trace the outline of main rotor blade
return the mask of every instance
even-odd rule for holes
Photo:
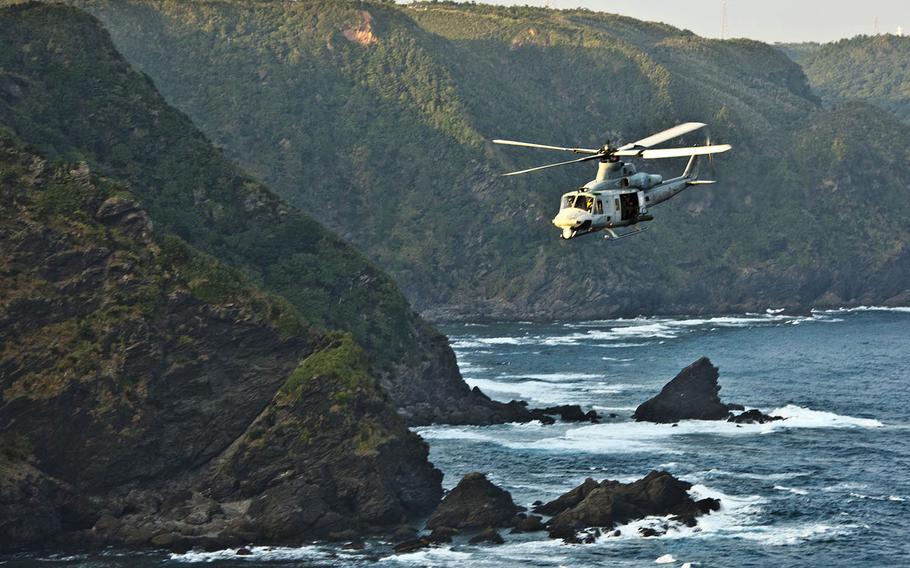
[[[598,153],[591,156],[587,156],[582,158],[558,163],[550,164],[513,172],[502,174],[504,176],[512,176],[531,172],[550,168],[598,159],[606,156],[606,154]]]
[[[617,150],[625,150],[635,148],[649,148],[662,142],[676,138],[685,134],[704,127],[707,124],[695,122],[690,122],[681,124],[661,132],[652,135],[632,143],[622,146]]]
[[[686,157],[698,155],[704,155],[720,153],[730,150],[732,146],[728,144],[703,146],[684,148],[654,149],[643,150],[638,153],[630,153],[633,151],[617,152],[616,155],[634,155],[646,159],[654,159],[680,157]]]
[[[564,151],[580,154],[597,154],[601,151],[597,149],[575,148],[561,147],[546,145],[499,139],[495,139],[491,141],[495,144],[508,145],[535,148]]]

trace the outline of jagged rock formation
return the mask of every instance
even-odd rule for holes
[[[692,484],[677,479],[667,472],[652,471],[642,479],[628,484],[610,480],[598,483],[589,478],[581,485],[555,500],[535,508],[535,511],[554,516],[547,524],[550,537],[563,539],[569,542],[578,542],[576,531],[587,528],[611,529],[620,524],[650,516],[674,515],[672,520],[691,526],[696,524],[696,517],[720,508],[719,502],[713,499],[704,499],[696,502],[687,494]]]
[[[508,526],[519,511],[508,492],[491,483],[482,473],[468,473],[446,496],[427,521],[427,528],[434,529],[442,527],[458,529],[478,529]]]
[[[718,379],[719,375],[717,367],[713,366],[707,357],[702,357],[684,369],[665,386],[659,394],[640,405],[633,414],[634,420],[665,423],[670,423],[686,419],[715,420],[726,419],[730,413],[730,408],[720,401]]]
[[[239,273],[192,249],[178,238],[154,230],[146,212],[121,184],[93,176],[85,165],[51,167],[41,157],[0,132],[0,291],[0,350],[0,550],[32,545],[69,546],[117,545],[170,547],[221,546],[246,542],[298,542],[307,535],[344,538],[344,530],[391,530],[408,518],[431,511],[441,496],[441,474],[427,462],[427,445],[407,429],[378,382],[365,353],[348,333],[321,333],[304,323],[288,302],[257,289]]]
[[[668,383],[664,386],[659,394],[638,406],[633,415],[634,420],[662,423],[673,423],[682,420],[726,420],[739,423],[761,423],[783,419],[766,415],[755,409],[735,415],[731,411],[743,411],[744,407],[738,404],[726,404],[721,401],[719,395],[720,387],[718,383],[719,374],[718,370],[707,357],[702,357],[684,369]]]

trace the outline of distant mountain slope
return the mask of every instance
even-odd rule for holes
[[[117,46],[219,145],[288,200],[319,218],[390,271],[419,310],[437,317],[589,317],[646,313],[735,311],[909,301],[908,202],[910,135],[871,106],[822,109],[799,67],[773,47],[753,41],[710,41],[671,27],[581,10],[566,11],[447,3],[351,3],[342,1],[177,3],[172,2],[80,0],[107,25]],[[518,178],[496,177],[508,168],[557,160],[562,156],[490,146],[489,138],[504,137],[558,144],[598,145],[607,140],[632,140],[686,119],[709,122],[714,139],[734,144],[734,151],[713,162],[720,185],[695,189],[654,211],[657,218],[646,234],[615,244],[592,238],[562,243],[549,223],[560,195],[593,177],[593,166],[576,166]],[[665,175],[679,172],[684,163],[646,163]]]
[[[153,227],[148,214],[122,184],[94,175],[86,164],[51,163],[0,130],[0,498],[0,552],[27,546],[152,546],[156,547],[231,546],[252,540],[299,543],[306,535],[327,537],[339,531],[381,529],[427,512],[439,500],[441,475],[427,460],[427,445],[407,429],[349,334],[320,335],[299,319],[290,303],[256,289],[240,274]]]
[[[187,116],[167,104],[144,74],[136,72],[120,55],[95,18],[73,7],[29,3],[0,9],[0,124],[51,156],[72,160],[85,160],[93,167],[128,184],[157,226],[248,275],[258,285],[285,298],[307,325],[318,331],[347,330],[366,351],[385,390],[391,394],[403,415],[412,423],[516,420],[526,415],[522,409],[494,403],[481,394],[472,392],[461,378],[446,339],[414,313],[392,279],[361,254],[306,215],[289,206],[234,165],[196,129]]]
[[[892,112],[906,123],[910,125],[910,36],[884,35],[860,36],[802,50],[802,54],[795,58],[803,67],[814,90],[828,101],[854,100],[872,103]]]

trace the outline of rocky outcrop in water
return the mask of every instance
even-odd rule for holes
[[[489,527],[504,527],[510,525],[519,509],[514,503],[509,492],[498,487],[489,481],[484,474],[474,472],[467,474],[446,496],[427,521],[427,527],[433,529],[444,527],[459,529],[481,529]]]
[[[638,406],[633,415],[634,420],[661,423],[674,423],[685,419],[700,420],[726,420],[739,423],[762,423],[783,418],[769,416],[753,409],[735,416],[731,411],[744,411],[743,405],[723,403],[719,396],[720,387],[718,383],[719,374],[718,370],[707,357],[702,357],[684,369],[667,384],[663,388],[659,394]]]
[[[554,515],[548,523],[548,530],[551,537],[564,539],[568,542],[579,542],[577,532],[582,529],[593,527],[604,529],[612,529],[617,525],[651,516],[673,515],[673,520],[693,527],[697,517],[720,507],[719,502],[710,498],[695,502],[688,494],[691,484],[680,480],[666,472],[651,471],[646,477],[631,483],[608,480],[599,483],[589,478],[581,485],[555,500],[535,508],[535,512]]]
[[[739,424],[763,424],[768,422],[784,420],[779,416],[772,416],[765,414],[755,408],[736,415],[731,414],[727,420]]]
[[[633,416],[635,420],[663,423],[671,423],[686,419],[717,420],[726,419],[730,412],[730,408],[719,399],[718,370],[707,357],[702,357],[684,369],[665,386],[660,393],[639,406]]]

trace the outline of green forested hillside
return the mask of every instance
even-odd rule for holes
[[[889,34],[871,36],[860,36],[806,49],[802,46],[787,51],[804,69],[812,86],[826,101],[854,100],[872,103],[892,112],[906,123],[910,124],[910,36],[900,36]]]
[[[304,2],[177,2],[80,0],[107,25],[117,46],[218,144],[287,199],[317,217],[388,269],[420,310],[438,316],[561,317],[684,311],[697,312],[906,301],[908,262],[908,196],[910,136],[874,106],[821,107],[799,67],[771,46],[747,40],[711,41],[671,27],[582,10],[562,11],[437,3],[394,4],[327,0]],[[592,238],[563,243],[549,224],[560,193],[593,178],[594,166],[582,165],[516,178],[496,177],[507,168],[550,162],[552,154],[494,147],[486,141],[499,136],[557,144],[598,145],[605,140],[632,140],[686,119],[709,122],[714,139],[734,144],[734,151],[717,159],[712,167],[721,184],[692,190],[654,211],[658,219],[646,234],[615,244]],[[646,164],[666,174],[680,171],[685,163]]]
[[[520,419],[523,409],[507,408],[471,391],[461,379],[446,340],[414,312],[392,279],[361,254],[308,216],[283,202],[261,183],[246,174],[208,140],[184,114],[166,103],[149,79],[122,58],[96,18],[73,7],[27,3],[0,8],[0,123],[53,158],[84,161],[102,173],[123,181],[140,200],[156,226],[245,274],[260,286],[286,299],[297,316],[316,332],[348,331],[366,351],[386,391],[392,395],[400,410],[411,422],[462,421],[456,414],[470,409],[473,421],[496,421],[500,411],[507,411],[509,420]]]

